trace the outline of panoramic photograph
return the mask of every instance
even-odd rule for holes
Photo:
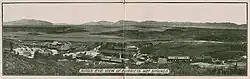
[[[128,3],[124,4],[118,3],[57,3],[23,4],[3,4],[2,46],[2,73],[6,76],[125,76],[214,76],[247,76],[247,61],[248,57],[247,46],[247,33],[248,29],[247,22],[247,7],[246,3],[167,3]]]

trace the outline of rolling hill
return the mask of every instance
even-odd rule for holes
[[[89,22],[82,24],[85,25],[112,25],[113,23],[114,22],[104,21],[100,21],[96,22]]]
[[[41,20],[27,19],[23,19],[19,20],[6,22],[3,23],[3,25],[10,25],[8,26],[12,25],[19,26],[34,25],[38,25],[36,26],[41,25],[53,25],[53,23],[46,21]]]

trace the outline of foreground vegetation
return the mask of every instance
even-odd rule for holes
[[[21,56],[18,56],[4,51],[3,56],[4,54],[3,63],[3,75],[44,75],[48,76],[49,75],[54,76],[58,75],[63,76],[67,76],[86,75],[111,75],[109,74],[97,74],[99,73],[93,74],[82,74],[78,73],[79,69],[84,68],[88,69],[89,68],[124,68],[124,66],[120,64],[121,65],[117,64],[110,65],[106,64],[100,65],[91,65],[93,64],[86,65],[86,62],[66,61],[61,61],[59,62],[55,60],[52,59],[54,58],[43,58],[29,59],[25,57]],[[247,69],[236,69],[232,68],[226,69],[217,69],[201,68],[194,66],[189,65],[189,63],[171,63],[173,64],[163,65],[153,65],[155,64],[143,65],[139,66],[131,65],[130,68],[147,68],[145,69],[154,68],[166,68],[170,69],[170,73],[168,74],[146,74],[149,75],[160,75],[179,76],[217,76],[226,76],[228,75],[233,76],[231,75],[239,76],[243,76],[247,75]],[[113,74],[116,75],[126,75],[124,74]],[[125,74],[128,75],[137,75],[135,74]],[[142,75],[146,75],[144,74],[139,74]]]

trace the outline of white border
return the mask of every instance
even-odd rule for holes
[[[209,79],[250,79],[250,75],[249,68],[250,68],[249,64],[248,65],[248,76],[124,76],[126,77],[122,76],[2,76],[2,54],[0,54],[0,60],[1,58],[0,65],[1,63],[0,68],[1,72],[0,73],[1,79],[44,79],[42,78],[51,79],[80,79],[84,78],[99,79],[125,79],[123,78],[130,79],[158,79],[162,78],[173,79]],[[183,2],[181,1],[188,2],[248,2],[248,0],[125,0],[128,2],[164,2]],[[68,0],[56,0],[50,1],[52,0],[1,0],[1,4],[3,2],[51,2],[76,2],[74,1],[83,2],[123,2],[123,0],[76,0],[72,1]],[[250,49],[249,44],[248,42],[248,63],[249,63],[250,57],[249,59],[249,55]],[[1,44],[0,47],[1,49],[2,47],[2,36],[0,38],[1,39],[0,44]],[[249,26],[250,21],[249,23],[249,15],[248,18],[248,26]],[[248,39],[250,33],[248,28]],[[3,35],[2,34],[2,30],[1,30],[0,30],[0,35]],[[2,26],[2,20],[0,23]],[[248,12],[249,10],[249,5],[248,7]],[[1,29],[3,28],[1,26],[0,29]],[[2,15],[0,15],[1,17],[2,19]],[[2,49],[0,51],[1,53],[2,51]],[[0,7],[1,9],[2,7],[2,6]],[[250,40],[249,38],[248,41]]]

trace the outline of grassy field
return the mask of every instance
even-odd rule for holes
[[[121,43],[128,42],[155,42],[162,43],[152,47],[147,47],[140,50],[144,53],[153,54],[157,56],[176,55],[181,54],[194,56],[204,54],[210,55],[214,57],[229,56],[225,58],[230,58],[231,56],[240,55],[247,55],[247,29],[242,29],[233,28],[235,29],[227,28],[215,28],[217,29],[211,28],[194,28],[198,26],[190,27],[182,27],[152,26],[123,26],[125,27],[117,26],[113,26],[111,27],[99,25],[74,25],[70,26],[41,26],[37,27],[33,26],[5,26],[3,29],[3,37],[11,39],[30,40],[58,40],[65,41],[88,42],[117,42]],[[198,41],[196,40],[221,42],[223,43],[203,43],[195,42],[191,43],[181,42],[182,41]],[[158,40],[166,40],[164,41],[156,41]]]
[[[80,25],[73,26],[42,26],[38,27],[24,26],[13,26],[9,27],[5,26],[3,28],[3,39],[28,40],[35,40],[39,41],[52,40],[71,41],[78,42],[118,42],[122,43],[127,42],[135,42],[134,45],[140,42],[158,42],[158,44],[140,49],[141,53],[145,53],[157,56],[183,55],[194,56],[205,55],[209,55],[215,58],[226,59],[238,57],[243,55],[247,55],[247,29],[231,29],[223,28],[217,29],[211,28],[179,27],[165,27],[135,26],[131,26],[123,27],[115,26],[111,27],[95,25],[94,26]],[[124,66],[118,65],[110,65],[90,66],[86,66],[85,63],[81,63],[73,61],[58,62],[54,59],[48,58],[28,59],[21,56],[17,56],[12,54],[5,50],[3,50],[3,74],[6,75],[84,75],[77,72],[81,68],[121,68]],[[236,73],[227,73],[219,74],[211,70],[207,69],[203,69],[191,66],[186,63],[181,64],[174,64],[166,66],[171,69],[172,72],[167,75],[190,75],[188,76],[197,75],[246,75],[246,70],[232,71]],[[222,43],[215,43],[181,42],[177,40],[188,41],[196,41],[198,40],[209,41],[224,42]],[[158,66],[145,65],[141,66],[130,66],[133,68],[147,68],[156,67]],[[8,48],[8,43],[3,41],[3,48]],[[164,41],[156,41],[158,40],[166,40]],[[100,73],[95,75],[101,75]]]
[[[43,26],[45,27],[39,26],[40,27],[32,26],[4,26],[3,29],[3,36],[7,37],[10,36],[16,36],[19,40],[24,38],[19,38],[17,37],[22,37],[29,36],[31,37],[26,39],[30,40],[49,39],[53,39],[58,40],[57,38],[61,39],[60,38],[60,37],[69,39],[74,41],[74,39],[86,40],[90,39],[93,40],[106,39],[110,40],[114,39],[113,41],[123,37],[122,41],[133,40],[148,40],[152,39],[171,40],[183,39],[190,40],[190,39],[197,40],[215,41],[232,42],[238,41],[239,42],[246,42],[247,40],[247,29],[241,28],[242,29],[233,28],[235,29],[226,28],[222,29],[222,28],[218,29],[208,28],[186,27],[175,27],[161,26],[153,27],[146,26],[148,27],[136,26],[126,26],[122,27],[120,26],[106,27],[108,26],[95,25],[89,26],[91,25],[74,25],[70,26]]]
[[[225,59],[236,58],[245,55],[247,55],[247,44],[225,44],[207,43],[199,43],[201,44],[193,43],[180,43],[177,42],[173,43],[164,43],[158,44],[153,46],[145,47],[141,49],[141,53],[153,54],[155,56],[165,56],[178,55],[195,56],[208,55],[213,57],[216,58]]]

